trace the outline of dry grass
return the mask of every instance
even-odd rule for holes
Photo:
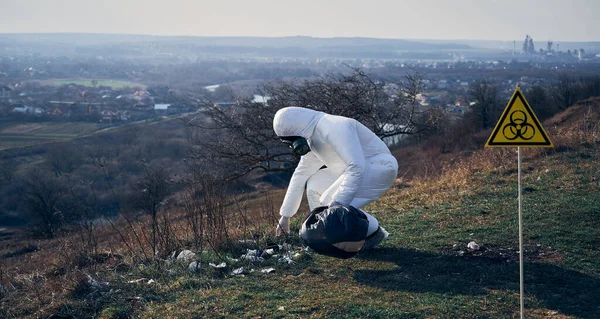
[[[97,227],[94,234],[99,246],[90,249],[77,233],[64,234],[57,240],[33,240],[15,234],[0,250],[0,283],[10,293],[1,299],[2,307],[10,305],[11,316],[42,317],[77,309],[76,313],[103,318],[126,317],[133,313],[149,317],[170,317],[175,313],[184,317],[197,313],[211,313],[215,316],[240,312],[243,305],[246,316],[265,316],[264,308],[253,310],[252,305],[266,301],[265,307],[279,307],[276,301],[294,297],[297,302],[293,307],[298,316],[358,317],[365,311],[375,311],[381,317],[393,316],[379,311],[404,307],[418,314],[435,317],[435,313],[456,313],[453,303],[474,307],[473,301],[454,296],[451,302],[431,293],[419,294],[377,288],[388,284],[376,274],[407,276],[398,269],[410,269],[414,272],[421,272],[391,253],[350,263],[322,261],[318,256],[319,267],[312,261],[284,270],[289,273],[278,285],[265,276],[259,284],[250,278],[233,285],[217,280],[224,274],[214,273],[216,277],[189,278],[181,275],[171,276],[165,273],[163,262],[142,257],[152,255],[148,239],[150,222],[147,217],[136,217],[129,222],[120,218],[113,226],[107,224]],[[446,238],[438,244],[419,246],[419,241],[426,237],[436,238],[451,231],[453,226],[464,224],[465,213],[471,214],[468,198],[480,196],[474,214],[468,216],[469,229],[483,229],[491,225],[508,223],[506,214],[481,212],[489,207],[492,211],[498,207],[491,197],[485,197],[491,182],[497,192],[510,192],[517,166],[516,149],[484,149],[482,143],[480,149],[454,153],[443,153],[413,147],[396,151],[400,166],[400,175],[394,188],[368,209],[380,212],[384,220],[404,231],[400,238],[406,247],[451,251]],[[600,99],[590,99],[542,123],[555,146],[554,150],[542,149],[523,149],[524,180],[533,187],[544,187],[544,181],[552,179],[566,191],[576,190],[579,184],[586,183],[600,186],[600,172],[593,161],[579,159],[596,158],[600,136]],[[271,240],[284,190],[242,195],[223,204],[226,209],[225,223],[218,228],[220,234],[205,234],[211,241],[198,248],[218,254],[224,250],[233,251],[237,248],[226,244],[245,238],[267,242]],[[199,208],[201,203],[192,202],[188,208],[166,206],[161,213],[168,222],[168,244],[161,246],[160,257],[170,256],[173,251],[195,247],[194,231],[188,220],[189,208]],[[87,275],[99,279],[100,273],[116,282],[129,280],[132,275],[161,277],[160,298],[150,288],[118,286],[114,288],[145,296],[146,300],[113,301],[97,294],[90,286]],[[478,314],[473,309],[484,309],[488,315],[500,317],[515,313],[515,307],[502,310],[502,305],[517,298],[513,292],[493,289],[485,286],[489,302],[459,313],[467,317]],[[427,262],[424,271],[437,271],[441,258],[447,258],[449,265],[465,262],[456,258],[400,249],[400,253]],[[539,252],[531,261],[553,264],[564,264],[568,258],[564,251],[546,250],[529,243],[528,250]],[[539,319],[551,312],[548,307],[538,307],[531,315]],[[422,285],[421,280],[391,277],[390,281]],[[349,306],[347,298],[366,300],[363,305]],[[314,305],[314,291],[321,291],[319,305]],[[504,276],[510,273],[501,266],[493,266]],[[444,271],[436,273],[440,283],[445,282]],[[423,224],[411,225],[407,223],[416,218]],[[489,261],[483,260],[476,267],[487,267]],[[160,301],[154,306],[148,306],[153,297]],[[565,157],[575,164],[564,165]],[[449,235],[460,239],[463,233]],[[541,275],[547,269],[538,267]],[[551,268],[558,276],[560,270]],[[555,156],[568,152],[566,157]]]

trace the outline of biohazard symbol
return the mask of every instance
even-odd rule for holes
[[[513,147],[517,146],[530,147],[554,147],[530,106],[525,99],[519,88],[517,88],[507,106],[501,116],[485,146],[488,147]]]
[[[527,123],[527,115],[522,111],[517,111],[511,112],[510,119],[510,123],[506,124],[503,129],[504,138],[505,137],[509,140],[514,140],[520,138],[526,140],[532,139],[535,135],[535,129],[533,125]]]

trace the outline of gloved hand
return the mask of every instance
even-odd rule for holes
[[[289,222],[290,218],[285,216],[282,216],[279,221],[278,225],[276,229],[276,234],[277,236],[281,236],[282,234],[286,234],[290,232]]]

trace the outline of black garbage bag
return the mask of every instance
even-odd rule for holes
[[[369,222],[367,217],[362,211],[351,206],[335,206],[331,207],[323,206],[314,209],[304,222],[300,230],[300,236],[304,244],[308,246],[318,253],[329,256],[344,259],[353,257],[359,252],[365,243],[367,236]]]

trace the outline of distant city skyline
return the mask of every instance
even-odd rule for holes
[[[422,0],[418,1],[388,0],[359,1],[355,0],[252,0],[216,0],[212,1],[154,0],[0,0],[0,33],[104,33],[199,36],[249,36],[270,37],[293,36],[332,37],[358,37],[411,39],[522,41],[527,33],[536,41],[600,41],[600,20],[596,17],[600,11],[600,0],[463,0]]]

